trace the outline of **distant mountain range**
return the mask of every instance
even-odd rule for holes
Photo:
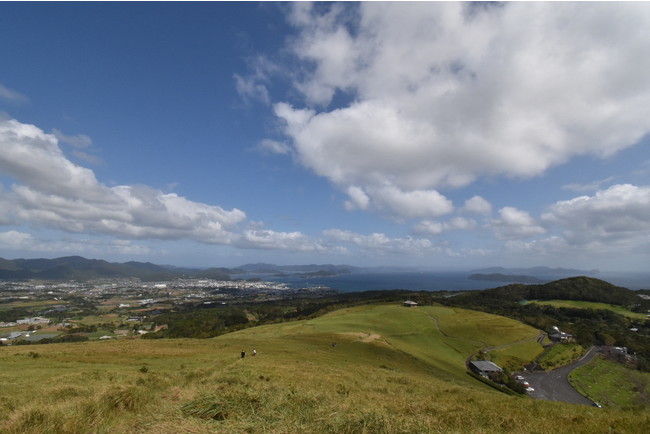
[[[11,280],[41,279],[46,280],[90,280],[106,278],[138,278],[145,281],[168,280],[179,278],[198,278],[228,280],[235,276],[257,274],[288,275],[302,277],[319,277],[339,275],[367,269],[346,265],[322,264],[294,265],[278,265],[266,263],[252,263],[233,268],[210,268],[206,269],[178,267],[167,265],[158,265],[147,262],[134,262],[116,263],[95,259],[89,259],[79,256],[69,256],[52,259],[17,259],[11,260],[0,258],[0,280]],[[598,274],[598,270],[587,271],[574,269],[540,267],[518,268],[491,267],[482,269],[472,270],[472,279],[506,282],[537,283],[579,275],[593,276]],[[374,268],[375,271],[387,271],[383,268]]]
[[[94,259],[89,259],[79,256],[70,256],[53,259],[19,259],[11,260],[0,258],[0,280],[22,280],[31,279],[54,280],[77,280],[81,281],[108,278],[138,278],[146,281],[169,280],[177,278],[199,278],[223,280],[230,280],[232,275],[259,274],[291,274],[305,277],[320,276],[328,276],[349,273],[356,267],[329,264],[321,265],[314,264],[305,265],[280,266],[272,264],[248,264],[235,268],[219,268],[197,269],[169,266],[156,265],[148,262],[137,262],[115,263]]]
[[[0,258],[0,279],[9,280],[41,279],[46,280],[89,280],[107,278],[139,278],[146,281],[165,280],[182,277],[230,279],[230,269],[214,268],[202,270],[160,266],[147,262],[139,262],[113,263],[102,260],[88,259],[78,256],[71,256],[53,259],[21,259],[9,260]]]
[[[496,273],[473,273],[468,278],[472,280],[515,283],[521,283],[532,284],[543,283],[547,281],[532,276],[524,275],[519,275]]]

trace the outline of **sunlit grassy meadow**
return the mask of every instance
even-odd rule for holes
[[[308,321],[298,321],[249,329],[208,340],[128,340],[63,344],[0,347],[0,431],[9,433],[148,432],[154,433],[203,432],[328,432],[332,433],[453,432],[640,432],[639,427],[648,426],[650,419],[648,412],[601,409],[508,396],[495,391],[465,374],[464,358],[482,348],[516,342],[536,335],[538,331],[515,321],[482,313],[444,307],[407,308],[384,305],[345,309]],[[254,347],[259,355],[250,356]],[[243,349],[248,356],[239,358]]]
[[[570,378],[575,387],[591,399],[605,406],[647,408],[650,403],[650,374],[631,369],[620,364],[598,357],[592,363],[577,369],[570,374]]]
[[[643,313],[632,312],[624,307],[605,303],[601,303],[577,300],[550,300],[546,301],[538,300],[533,300],[528,303],[533,303],[552,306],[558,308],[578,308],[583,309],[606,310],[610,310],[621,315],[634,319],[643,320],[647,318],[647,314]]]

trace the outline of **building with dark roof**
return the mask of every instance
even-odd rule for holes
[[[489,361],[471,361],[470,364],[470,369],[477,374],[487,378],[490,373],[500,373],[504,370],[494,363]]]

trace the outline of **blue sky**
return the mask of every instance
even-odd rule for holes
[[[501,5],[449,3],[138,3],[20,3],[0,3],[0,256],[6,258],[76,255],[118,261],[134,260],[188,266],[235,266],[246,262],[335,263],[451,268],[543,266],[646,271],[650,252],[650,44],[650,6],[645,3],[508,3]]]

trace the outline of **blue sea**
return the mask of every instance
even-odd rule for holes
[[[326,277],[316,277],[304,278],[293,275],[287,276],[279,276],[267,274],[253,274],[241,275],[232,277],[245,279],[255,277],[267,281],[285,283],[292,288],[298,288],[324,286],[344,292],[357,292],[373,290],[388,290],[397,289],[430,291],[461,290],[478,290],[498,287],[507,285],[507,282],[472,280],[468,278],[472,273],[459,271],[402,271],[398,272],[358,271],[353,273]],[[650,275],[608,274],[594,276],[613,284],[631,289],[637,289],[650,288]],[[545,276],[545,280],[555,280],[563,277],[550,278]]]
[[[344,292],[357,292],[373,290],[387,290],[398,289],[431,291],[454,290],[476,290],[502,286],[499,282],[478,281],[468,279],[470,273],[464,272],[424,272],[411,271],[407,272],[356,272],[328,277],[314,277],[306,278],[295,276],[278,276],[261,274],[238,276],[232,276],[238,278],[245,278],[258,277],[266,281],[285,283],[292,288],[324,286]]]

